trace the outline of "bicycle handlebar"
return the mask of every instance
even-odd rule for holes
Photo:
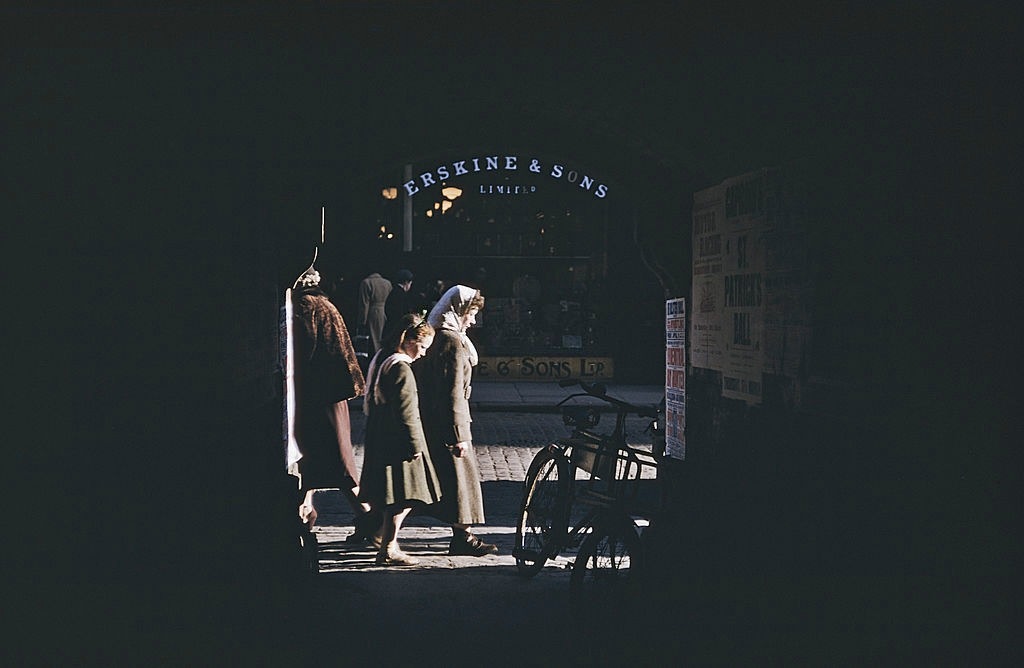
[[[560,401],[557,405],[560,406],[570,399],[581,396],[588,396],[600,399],[618,408],[623,412],[634,413],[641,417],[658,418],[658,407],[650,407],[638,406],[614,397],[607,395],[605,383],[590,383],[578,380],[562,380],[558,382],[561,387],[569,387],[578,384],[584,391],[580,393],[571,394]]]

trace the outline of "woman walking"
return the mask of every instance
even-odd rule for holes
[[[469,405],[472,371],[478,360],[477,351],[466,333],[485,303],[480,291],[463,285],[455,285],[446,291],[430,312],[427,320],[437,333],[434,344],[425,356],[413,366],[422,397],[421,411],[431,457],[441,483],[442,498],[440,503],[428,509],[426,513],[452,524],[452,537],[449,547],[449,555],[483,556],[497,551],[497,546],[483,541],[471,533],[471,526],[485,522],[481,485],[476,457],[472,447],[471,420]]]
[[[320,287],[320,273],[311,267],[296,280],[292,299],[294,304],[293,327],[295,342],[295,411],[294,434],[300,457],[290,468],[299,481],[300,490],[304,497],[299,509],[300,519],[311,532],[317,516],[313,502],[315,490],[338,488],[355,511],[355,532],[345,540],[352,543],[370,540],[381,521],[380,514],[358,501],[359,477],[352,442],[348,400],[364,392],[364,379],[343,317]]]
[[[398,541],[398,533],[404,520],[413,507],[436,503],[440,498],[440,486],[428,450],[421,422],[416,380],[410,366],[428,350],[434,338],[434,329],[420,316],[409,314],[404,317],[371,361],[368,371],[364,408],[367,414],[364,461],[360,499],[383,511],[382,542],[376,558],[376,565],[391,566],[415,565],[419,561],[401,550]]]

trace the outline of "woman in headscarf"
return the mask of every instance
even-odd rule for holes
[[[421,412],[431,456],[441,483],[442,498],[440,503],[428,509],[426,513],[452,524],[452,537],[449,547],[449,555],[483,556],[497,551],[496,545],[486,543],[471,533],[471,526],[484,523],[483,498],[477,461],[472,447],[471,420],[469,404],[472,370],[478,362],[477,351],[466,333],[485,303],[480,291],[463,285],[455,285],[445,292],[430,312],[427,320],[435,330],[435,340],[427,354],[413,365],[421,395]]]
[[[401,550],[398,543],[398,530],[413,507],[436,503],[440,498],[440,486],[429,455],[421,422],[416,381],[410,365],[425,353],[434,339],[434,330],[421,315],[409,314],[391,331],[369,365],[364,409],[367,415],[364,462],[360,499],[383,511],[382,542],[376,558],[376,565],[393,566],[415,565],[419,561]]]

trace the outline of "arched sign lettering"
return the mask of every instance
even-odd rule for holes
[[[590,175],[557,162],[546,163],[535,158],[520,161],[519,155],[474,157],[443,164],[432,170],[420,173],[418,177],[410,179],[403,184],[406,194],[410,196],[455,177],[479,172],[527,172],[539,175],[546,175],[551,178],[573,184],[599,198],[605,198],[609,191],[607,184],[598,181]]]

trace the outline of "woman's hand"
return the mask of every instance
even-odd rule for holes
[[[450,451],[454,457],[462,457],[468,449],[469,445],[469,441],[464,441],[449,446]]]

